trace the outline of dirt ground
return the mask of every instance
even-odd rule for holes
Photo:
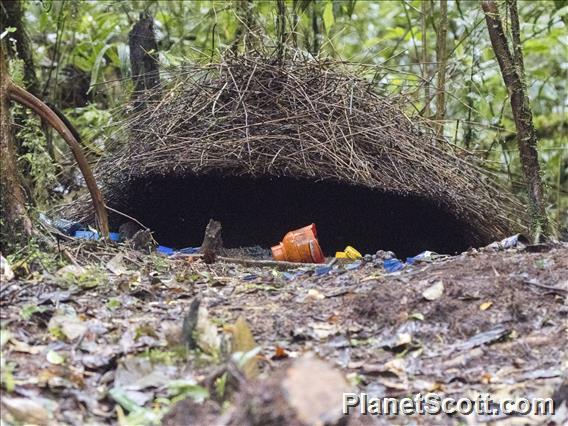
[[[329,270],[310,267],[282,271],[272,268],[219,262],[209,265],[194,257],[164,257],[123,248],[76,242],[62,245],[68,266],[30,263],[21,278],[1,284],[2,372],[2,418],[5,424],[288,424],[483,424],[560,424],[567,420],[568,378],[568,244],[531,248],[469,250],[461,255],[422,262],[387,274],[380,259],[334,264]],[[489,393],[496,401],[504,398],[555,398],[555,416],[489,416],[333,417],[324,421],[306,419],[306,409],[296,403],[315,391],[332,401],[341,388],[380,397],[401,397],[432,392],[456,398],[474,398],[481,393]],[[224,345],[229,340],[241,353],[260,347],[238,363]],[[325,366],[298,363],[308,355],[325,361]],[[308,411],[326,410],[315,403]],[[327,409],[340,412],[341,406]],[[236,320],[243,316],[244,326]]]

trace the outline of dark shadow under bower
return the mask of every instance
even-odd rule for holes
[[[330,182],[318,182],[288,178],[268,178],[202,176],[198,177],[155,177],[137,181],[128,189],[122,210],[138,219],[154,231],[156,239],[160,244],[176,248],[200,245],[207,222],[211,218],[221,221],[223,228],[222,234],[225,247],[244,247],[258,245],[266,248],[278,243],[288,231],[313,223],[317,225],[319,240],[325,255],[330,256],[350,244],[363,253],[373,253],[380,249],[393,251],[400,257],[413,256],[424,250],[451,254],[465,250],[474,244],[467,224],[457,219],[448,211],[427,200],[376,191],[366,188]]]

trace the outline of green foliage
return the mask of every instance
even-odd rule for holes
[[[44,312],[47,308],[42,306],[38,306],[37,304],[29,304],[23,306],[20,311],[20,315],[22,319],[27,321],[28,320],[34,315],[32,314]]]
[[[175,399],[180,400],[189,397],[198,402],[201,402],[210,397],[208,390],[198,385],[193,381],[185,380],[174,380],[170,382],[167,385],[169,397],[178,397]]]
[[[106,304],[106,306],[107,308],[114,311],[115,310],[121,307],[121,303],[119,299],[114,298],[110,298]]]
[[[150,260],[150,263],[155,271],[162,273],[168,272],[170,270],[171,266],[171,265],[164,256],[153,253],[152,252]]]
[[[186,361],[188,356],[188,352],[187,348],[183,345],[179,345],[168,349],[168,350],[158,348],[146,349],[141,355],[149,360],[152,364],[159,364],[174,365],[174,364]]]
[[[9,393],[14,391],[15,387],[15,382],[13,374],[15,367],[14,363],[6,362],[4,355],[0,352],[0,387],[4,388]]]
[[[223,399],[225,396],[226,389],[227,385],[228,375],[226,372],[219,377],[215,380],[214,385],[216,395],[218,399]]]
[[[17,251],[7,256],[7,259],[16,275],[25,276],[36,274],[40,271],[45,272],[54,272],[66,264],[60,254],[52,251],[45,247],[45,243],[35,238],[31,238],[26,245],[22,247]]]
[[[13,376],[13,372],[15,367],[13,363],[7,363],[4,353],[4,349],[6,344],[9,340],[11,336],[10,332],[8,330],[0,328],[0,387],[2,387],[8,392],[12,392],[15,387],[15,382]]]
[[[329,0],[326,4],[323,11],[323,20],[326,32],[329,34],[330,31],[335,22],[335,19],[333,9],[333,1]]]
[[[104,285],[108,283],[109,278],[107,273],[103,268],[99,268],[95,266],[89,266],[80,272],[66,272],[62,274],[59,284],[64,287],[70,287],[75,286],[86,289]]]
[[[92,102],[84,107],[69,108],[65,110],[66,117],[70,120],[80,133],[83,140],[83,146],[89,151],[98,155],[102,155],[106,147],[110,131],[113,125],[113,117],[112,112],[108,109],[102,109]]]
[[[23,125],[17,135],[18,139],[21,141],[22,151],[25,153],[19,157],[19,164],[22,170],[26,170],[26,179],[30,181],[31,195],[37,207],[42,208],[46,208],[53,199],[53,189],[57,184],[57,168],[55,163],[49,154],[46,142],[41,131],[37,118],[32,116],[28,112],[23,121]]]

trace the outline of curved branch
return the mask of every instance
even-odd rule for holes
[[[8,86],[8,98],[31,109],[54,128],[68,144],[73,154],[86,183],[88,189],[90,193],[101,232],[105,238],[108,237],[109,232],[107,212],[102,194],[99,189],[90,167],[84,154],[77,140],[69,129],[65,124],[47,105],[24,89],[12,83]]]

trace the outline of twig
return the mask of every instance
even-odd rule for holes
[[[240,264],[244,266],[253,267],[266,267],[275,268],[278,270],[286,270],[290,269],[322,266],[326,264],[292,262],[269,260],[247,259],[222,256],[217,256],[215,259],[227,263]],[[172,258],[201,259],[203,258],[203,254],[193,254],[175,253]],[[326,265],[333,265],[335,259]]]
[[[264,260],[259,260],[236,258],[220,256],[219,255],[218,259],[227,263],[234,263],[241,264],[245,266],[254,267],[268,267],[275,268],[279,270],[285,270],[297,268],[310,267],[315,267],[324,265],[325,264],[310,263],[288,262],[284,261]]]
[[[552,292],[556,292],[559,294],[568,294],[568,289],[561,288],[557,287],[549,286],[531,281],[527,280],[523,281],[525,284],[530,285],[544,289],[550,290]]]

